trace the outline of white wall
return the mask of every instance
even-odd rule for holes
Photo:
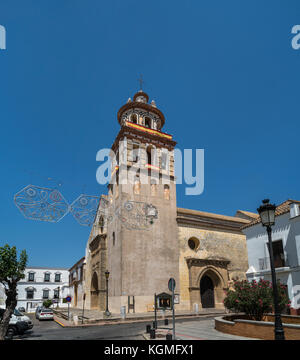
[[[21,280],[18,284],[17,290],[18,292],[18,300],[17,307],[23,307],[30,312],[34,312],[36,307],[44,302],[43,295],[43,289],[49,289],[49,299],[53,299],[54,295],[54,289],[60,287],[59,296],[59,307],[65,307],[68,305],[62,303],[62,298],[66,297],[69,293],[69,272],[67,269],[57,268],[50,268],[30,267],[25,269],[25,279]],[[34,288],[34,299],[27,299],[27,295],[26,288]],[[50,281],[45,283],[44,279],[44,275],[46,272],[50,273]],[[28,281],[28,277],[30,272],[34,272],[35,276],[33,281]],[[55,274],[60,272],[61,276],[60,282],[55,282]]]
[[[284,253],[287,263],[285,267],[279,268],[276,269],[276,276],[281,282],[288,286],[288,290],[290,301],[293,297],[293,290],[295,286],[300,285],[300,217],[290,218],[290,213],[288,213],[275,217],[276,221],[275,224],[272,228],[272,241],[282,240]],[[258,280],[261,278],[271,281],[271,275],[270,270],[259,270],[259,258],[269,258],[269,254],[267,246],[268,238],[266,230],[260,223],[243,230],[244,233],[247,239],[247,244],[249,268],[247,272],[247,278],[250,280],[254,279]],[[300,298],[295,306],[293,307],[300,308]]]

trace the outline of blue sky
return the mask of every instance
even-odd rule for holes
[[[291,48],[291,26],[300,23],[300,1],[257,0],[181,1],[169,0],[145,2],[134,0],[125,1],[73,0],[3,0],[0,5],[0,22],[7,30],[7,50],[0,50],[0,94],[1,142],[0,245],[6,243],[28,251],[30,266],[70,266],[83,256],[90,229],[77,224],[70,214],[57,224],[26,220],[13,203],[13,195],[28,184],[51,187],[61,182],[60,190],[70,203],[82,192],[95,196],[106,190],[96,182],[96,153],[101,148],[110,147],[119,130],[116,114],[118,110],[138,89],[138,77],[142,72],[145,82],[144,89],[164,113],[166,120],[164,130],[174,136],[179,148],[205,148],[205,192],[198,196],[184,196],[184,186],[178,186],[177,197],[178,206],[231,215],[238,209],[255,211],[263,198],[268,197],[277,204],[288,198],[300,199],[299,188],[299,112],[300,52]]]

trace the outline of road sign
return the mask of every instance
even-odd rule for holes
[[[168,287],[170,291],[174,291],[176,286],[176,283],[174,278],[170,278],[168,283]]]
[[[71,302],[72,299],[71,296],[67,296],[66,299],[66,300],[68,303]]]

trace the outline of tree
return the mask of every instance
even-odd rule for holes
[[[236,312],[241,312],[245,313],[253,320],[261,321],[264,315],[273,311],[274,307],[272,282],[260,279],[257,283],[255,279],[250,282],[246,280],[238,281],[234,281],[234,289],[228,291],[224,302],[225,307]],[[282,284],[278,281],[277,285],[278,291],[280,312],[290,306],[290,302],[286,293],[286,286]]]
[[[43,303],[43,306],[46,308],[50,308],[50,307],[52,304],[52,300],[48,299],[49,300],[45,300]]]
[[[3,315],[2,321],[0,324],[0,340],[4,340],[9,324],[10,319],[17,304],[17,283],[25,277],[24,273],[27,263],[28,257],[25,250],[22,251],[18,261],[17,255],[17,251],[15,246],[11,247],[7,244],[0,248],[0,282],[4,285],[6,297],[6,309]]]

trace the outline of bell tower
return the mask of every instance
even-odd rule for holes
[[[110,212],[107,227],[107,265],[110,272],[109,285],[109,304],[111,312],[120,312],[120,306],[127,306],[134,298],[135,312],[146,312],[148,306],[153,304],[154,293],[168,292],[168,281],[171,276],[176,280],[176,292],[179,292],[179,249],[177,223],[176,192],[174,173],[174,148],[176,144],[171,135],[161,131],[166,121],[163,113],[158,109],[154,100],[149,103],[149,96],[141,89],[118,110],[117,118],[121,128],[112,146],[112,178],[108,188],[108,197]]]

